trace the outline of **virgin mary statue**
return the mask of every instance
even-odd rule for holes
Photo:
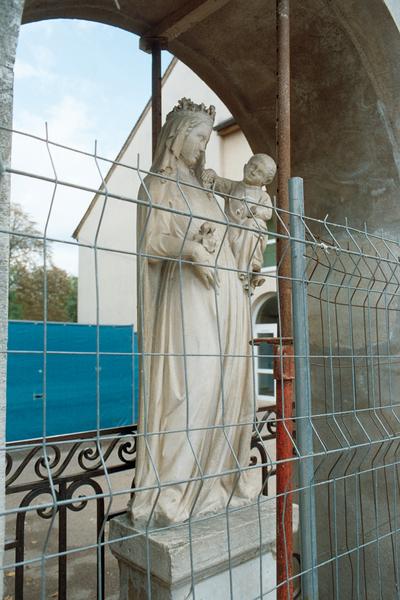
[[[184,521],[194,516],[223,511],[226,507],[246,504],[255,495],[245,483],[243,470],[249,463],[251,435],[255,409],[249,352],[249,299],[240,282],[234,256],[228,242],[226,219],[215,197],[202,188],[200,178],[205,162],[205,150],[212,130],[215,109],[183,98],[169,114],[160,134],[151,173],[145,178],[139,194],[137,242],[138,262],[138,311],[140,364],[140,399],[135,494],[128,508],[134,522],[162,525]]]

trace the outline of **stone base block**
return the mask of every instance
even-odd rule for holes
[[[275,528],[276,518],[275,499],[264,499],[258,504],[245,507],[205,519],[193,520],[190,531],[188,523],[166,529],[151,530],[148,534],[132,525],[126,515],[114,518],[110,523],[110,548],[120,565],[120,600],[147,600],[149,584],[152,591],[151,600],[189,600],[193,598],[192,587],[194,582],[196,600],[227,600],[233,597],[239,599],[255,598],[263,592],[265,600],[276,599],[275,591],[264,594],[275,586],[276,579],[275,550]],[[297,507],[294,507],[294,520],[297,528]],[[229,522],[229,539],[227,533],[227,523]]]

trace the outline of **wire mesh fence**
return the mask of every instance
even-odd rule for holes
[[[21,178],[46,184],[48,209],[41,234],[43,275],[42,438],[2,446],[7,455],[7,553],[3,570],[19,598],[77,597],[76,574],[91,565],[95,572],[86,599],[118,596],[117,563],[110,550],[126,565],[126,547],[141,549],[135,570],[124,574],[132,592],[142,589],[143,597],[158,597],[161,564],[156,544],[181,544],[179,589],[187,598],[209,597],[205,581],[219,574],[217,598],[399,598],[398,527],[397,523],[399,415],[397,396],[399,369],[399,243],[374,232],[304,216],[300,182],[291,182],[291,229],[279,234],[264,227],[256,212],[258,200],[219,189],[190,168],[183,176],[160,158],[151,172],[140,167],[107,160],[95,152],[82,152],[53,143],[47,135],[42,138],[14,132],[46,150],[51,172],[32,172],[27,168],[9,168],[14,180]],[[128,258],[131,277],[137,277],[138,317],[131,315],[139,334],[139,347],[130,353],[139,368],[140,423],[116,429],[101,429],[102,398],[100,381],[103,356],[99,332],[95,340],[96,431],[55,438],[48,436],[48,360],[47,329],[49,302],[47,291],[48,249],[53,244],[62,244],[92,254],[86,277],[92,277],[95,325],[100,332],[108,280],[106,257]],[[255,258],[267,239],[281,239],[292,262],[294,351],[282,352],[291,342],[281,338],[282,312],[279,300],[280,263],[275,271],[256,268]],[[67,190],[97,197],[95,226],[87,240],[50,233],[59,195]],[[277,293],[274,343],[256,327],[262,279]],[[98,175],[98,185],[62,176],[57,153],[90,163]],[[130,207],[131,245],[124,245],[115,230],[110,238],[109,220],[122,205]],[[264,387],[282,402],[290,379],[295,385],[293,416],[262,400]],[[276,515],[275,473],[291,463],[294,475]],[[277,424],[292,443],[291,457],[276,461],[275,442]],[[106,174],[111,167],[127,173],[129,185],[123,194]],[[284,549],[277,557],[284,579],[275,580],[275,548]],[[226,216],[231,205],[243,213],[236,219]],[[270,206],[279,223],[288,215]],[[7,229],[1,234],[22,237],[29,234]],[[276,525],[284,522],[283,536],[276,540]],[[116,514],[118,520],[111,535],[107,526]],[[287,537],[288,516],[294,546]],[[115,294],[113,303],[127,301]],[[244,265],[242,248],[248,249]]]
[[[316,238],[312,236],[307,246],[310,341],[309,358],[312,386],[312,420],[315,462],[314,483],[317,503],[317,523],[320,528],[323,518],[330,536],[318,535],[318,560],[321,564],[319,578],[323,585],[320,594],[331,592],[336,597],[398,597],[397,524],[397,475],[398,403],[397,393],[398,263],[398,242],[380,235],[354,229],[345,224],[340,226],[323,222],[315,224],[310,221],[309,226],[317,225],[319,246],[315,245]]]

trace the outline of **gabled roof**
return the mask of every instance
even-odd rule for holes
[[[136,122],[134,126],[120,150],[114,162],[111,166],[104,179],[107,184],[117,165],[121,160],[126,150],[129,146],[143,122],[146,116],[151,109],[151,98],[150,98]],[[73,239],[77,239],[80,231],[95,205],[99,197],[99,193],[96,193],[75,230],[72,235]],[[178,61],[178,59],[174,57],[169,64],[162,78],[162,86],[164,84],[170,75]],[[99,191],[103,190],[104,186],[103,185],[99,187]]]

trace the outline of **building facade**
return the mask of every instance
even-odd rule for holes
[[[82,244],[79,251],[78,306],[78,322],[88,324],[98,323],[109,325],[132,325],[137,330],[136,275],[136,203],[96,194],[74,233],[74,237]],[[163,119],[181,97],[191,97],[194,101],[214,105],[216,109],[216,123],[207,147],[207,168],[213,168],[220,176],[238,180],[242,179],[244,165],[253,153],[243,133],[217,95],[196,75],[180,61],[173,59],[165,72],[162,83]],[[137,165],[145,171],[151,168],[151,106],[149,101],[132,130],[105,179],[107,193],[132,200],[136,199],[141,182],[136,169]],[[270,238],[267,246],[264,265],[265,283],[256,289],[253,298],[253,319],[254,335],[260,337],[276,336],[276,295],[275,240]],[[260,399],[269,402],[274,396],[271,360],[267,360],[257,368],[258,387]],[[89,247],[95,245],[97,250]]]

